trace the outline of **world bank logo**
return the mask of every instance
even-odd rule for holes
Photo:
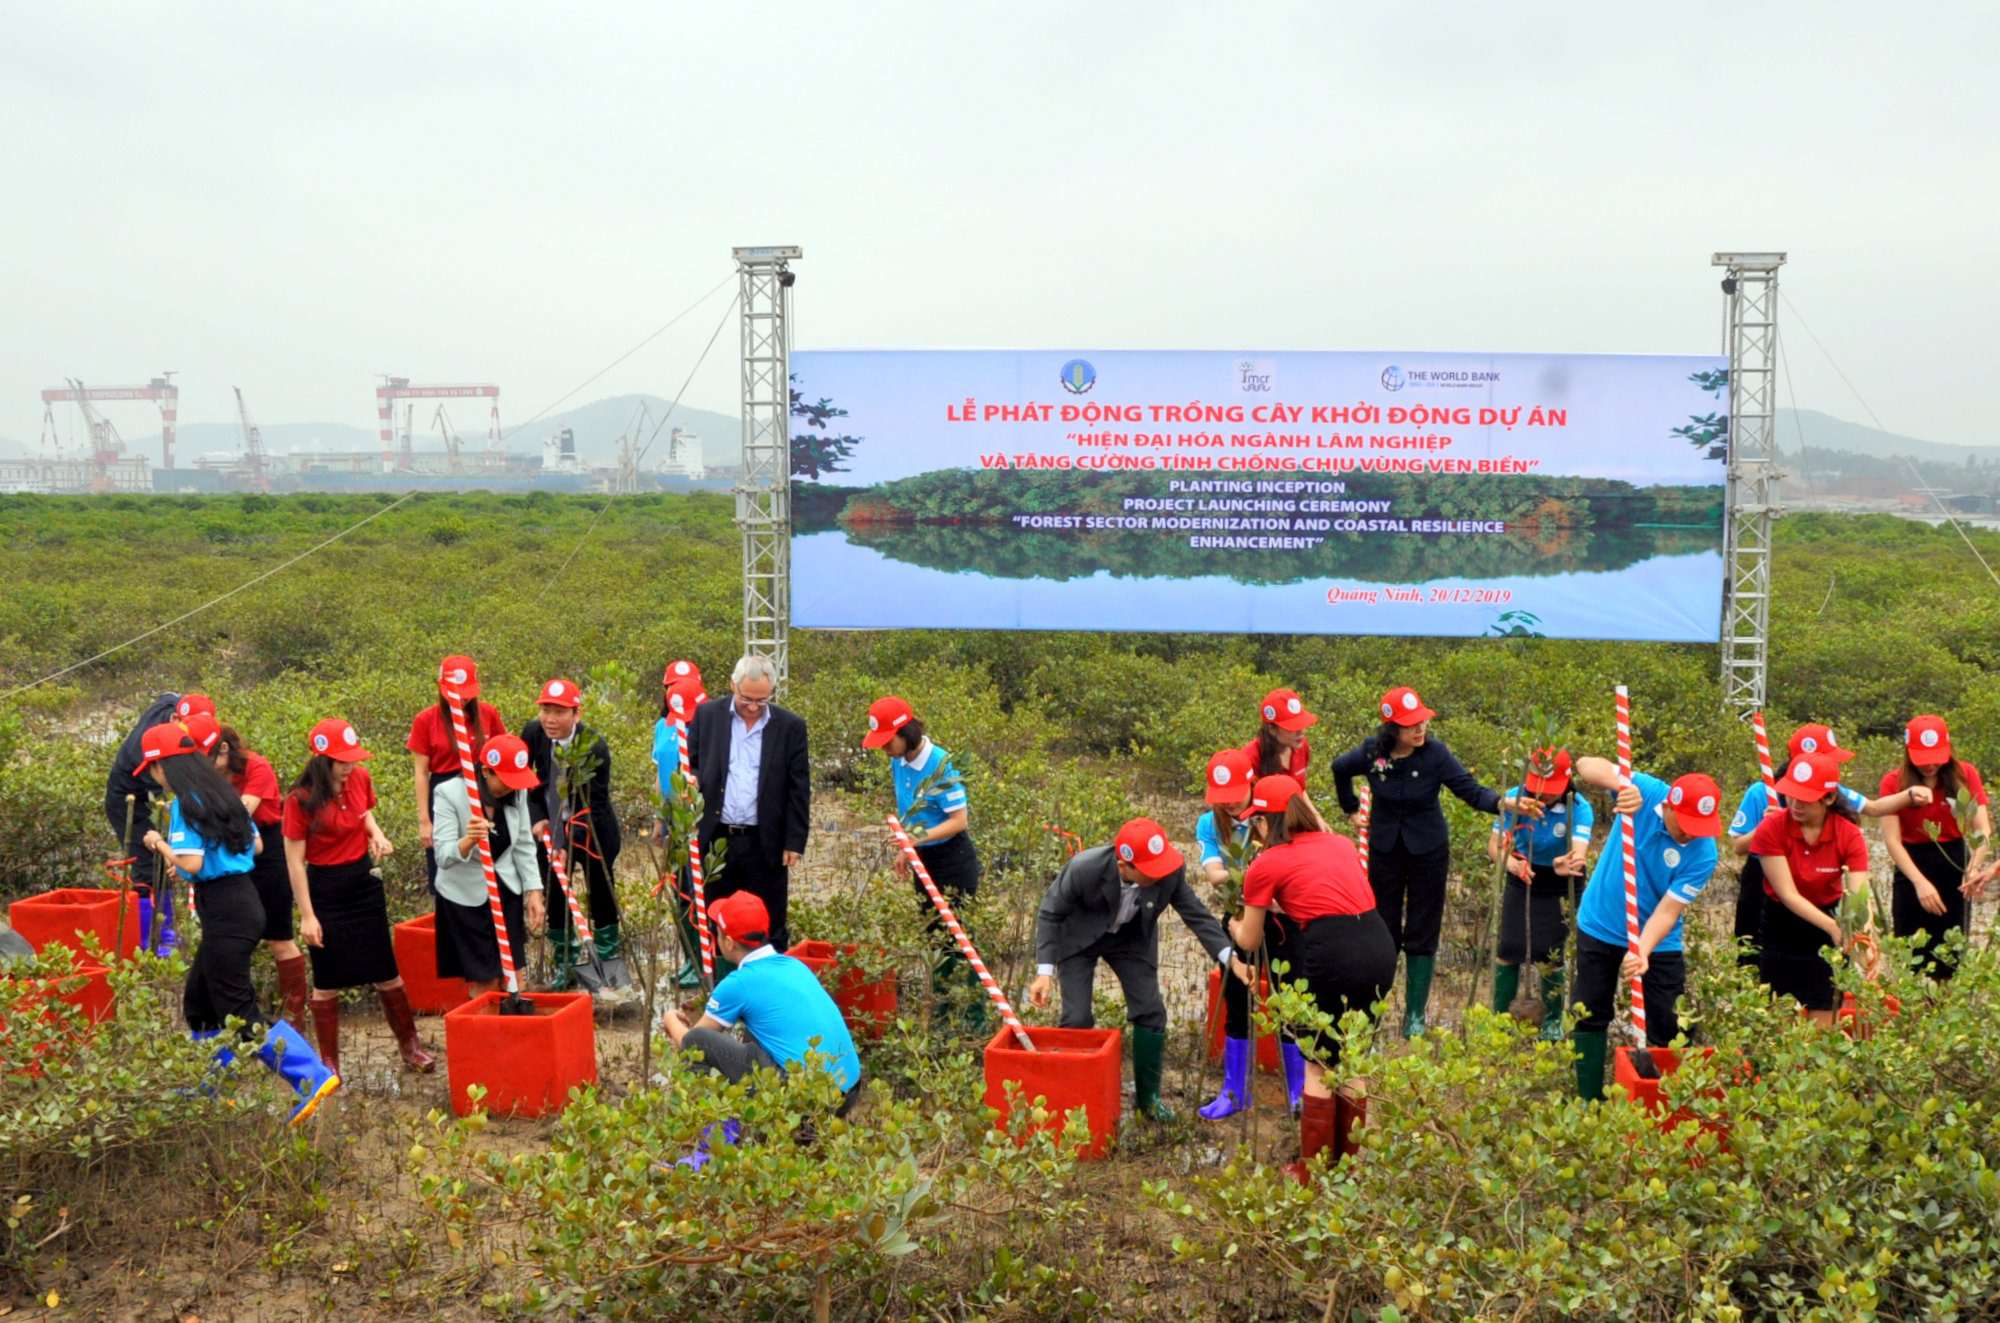
[[[1088,392],[1093,388],[1097,378],[1096,372],[1092,364],[1085,360],[1077,359],[1068,362],[1061,367],[1060,380],[1063,388],[1071,394],[1081,395]]]
[[[1405,376],[1403,371],[1399,366],[1391,365],[1383,370],[1380,376],[1381,385],[1388,391],[1398,391],[1404,388],[1405,382]]]

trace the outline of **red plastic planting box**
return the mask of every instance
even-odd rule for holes
[[[1872,1014],[1858,1005],[1853,993],[1844,993],[1842,1005],[1836,1013],[1836,1021],[1846,1034],[1852,1039],[1865,1039],[1873,1037],[1879,1026],[1873,1022]],[[1892,1019],[1900,1014],[1901,1003],[1897,997],[1884,994],[1882,1009],[1884,1019]]]
[[[398,969],[404,980],[412,1008],[419,1013],[442,1014],[464,1004],[467,999],[466,983],[462,978],[442,978],[437,974],[435,914],[427,914],[415,919],[395,925],[393,931],[394,952]]]
[[[1207,1000],[1207,1037],[1210,1062],[1219,1062],[1223,1057],[1226,1032],[1226,1018],[1222,1000],[1223,977],[1231,977],[1218,968],[1209,973]],[[1280,1047],[1276,1034],[1265,1034],[1258,1038],[1255,1056],[1259,1071],[1275,1074],[1281,1071]],[[1262,976],[1260,999],[1269,995],[1269,977],[1267,973]]]
[[[852,1031],[871,1039],[880,1038],[894,1021],[898,1007],[898,988],[895,972],[889,971],[871,976],[850,962],[849,967],[839,972],[837,984],[828,988]],[[853,956],[858,948],[856,944],[835,945],[825,941],[808,940],[795,943],[786,953],[809,966],[826,982],[828,971],[834,968],[842,954]]]
[[[1697,1120],[1685,1107],[1667,1112],[1668,1103],[1661,1086],[1663,1079],[1676,1072],[1681,1062],[1681,1053],[1670,1048],[1648,1048],[1661,1078],[1657,1080],[1642,1078],[1631,1064],[1631,1055],[1642,1049],[1624,1047],[1617,1050],[1614,1061],[1614,1080],[1630,1100],[1639,1104],[1656,1117],[1661,1130],[1670,1130],[1676,1126]],[[1712,1121],[1700,1121],[1701,1129],[1714,1133],[1726,1149],[1728,1137],[1728,1126]],[[1749,1063],[1741,1062],[1736,1075],[1740,1083],[1753,1078]],[[1709,1092],[1708,1097],[1722,1099],[1725,1090],[1719,1087]],[[1713,1046],[1699,1049],[1705,1057],[1715,1054]]]
[[[532,1016],[501,1016],[497,1010],[504,994],[490,991],[449,1011],[444,1018],[449,1086],[453,1111],[462,1117],[476,1110],[467,1090],[476,1083],[487,1091],[477,1107],[492,1114],[535,1117],[562,1111],[571,1088],[598,1080],[592,1007],[588,993],[527,993],[537,1012]]]
[[[1028,1032],[1037,1050],[1032,1053],[1021,1047],[1012,1030],[1003,1026],[985,1048],[986,1105],[1001,1113],[997,1124],[1004,1129],[1007,1122],[1007,1082],[1019,1083],[1021,1100],[1029,1105],[1040,1096],[1051,1118],[1044,1128],[1060,1131],[1073,1108],[1085,1108],[1091,1139],[1081,1157],[1102,1157],[1115,1136],[1122,1109],[1122,1035],[1119,1030],[1091,1029],[1030,1028]]]
[[[110,1018],[116,1008],[105,965],[79,958],[69,977],[37,977],[25,981],[23,1000],[9,1002],[13,1012],[0,1027],[0,1069],[16,1075],[39,1076],[47,1063],[66,1060],[69,1049],[90,1038],[95,1025]],[[80,1019],[54,1010],[48,1002],[64,1002],[81,1012]],[[73,984],[67,991],[57,991],[59,983]]]
[[[101,953],[109,957],[115,946],[117,959],[129,957],[139,946],[139,904],[135,895],[126,897],[123,932],[119,932],[120,891],[114,889],[62,888],[25,898],[9,905],[8,923],[39,952],[51,942],[60,942],[83,955],[82,933],[95,934]]]

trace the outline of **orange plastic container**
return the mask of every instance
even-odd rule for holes
[[[393,946],[398,969],[404,980],[412,1008],[419,1013],[442,1014],[464,1004],[467,999],[466,983],[462,978],[442,978],[437,974],[435,914],[425,914],[416,919],[397,924],[393,927]]]
[[[110,956],[115,949],[117,958],[128,958],[139,946],[139,903],[136,896],[127,896],[124,902],[125,914],[123,932],[119,932],[120,891],[114,889],[60,888],[12,902],[8,910],[8,923],[38,951],[57,941],[84,955],[83,933],[95,934],[101,955]]]
[[[1003,1026],[985,1048],[986,1105],[1001,1113],[996,1125],[1004,1129],[1007,1123],[1007,1082],[1019,1083],[1022,1102],[1031,1104],[1040,1096],[1051,1117],[1043,1128],[1061,1131],[1071,1110],[1084,1107],[1091,1138],[1081,1157],[1101,1158],[1115,1136],[1122,1110],[1122,1032],[1110,1029],[1069,1029],[1036,1027],[1027,1030],[1037,1050],[1032,1053],[1021,1046],[1010,1028]]]
[[[895,972],[889,971],[871,976],[850,962],[849,967],[839,972],[837,982],[829,985],[829,991],[852,1031],[872,1039],[880,1038],[894,1021],[898,1007],[898,987]],[[795,943],[786,953],[813,968],[825,984],[841,955],[853,956],[858,949],[857,944],[836,945],[825,941],[808,940]]]
[[[57,993],[56,998],[79,1009],[93,1025],[112,1018],[116,1010],[113,991],[108,981],[108,970],[106,966],[93,960],[79,959],[73,975],[82,979],[81,985],[70,991]]]
[[[478,1108],[495,1115],[535,1117],[561,1112],[573,1087],[597,1082],[598,1072],[591,1001],[587,993],[526,993],[537,1009],[534,1016],[502,1016],[497,1011],[504,994],[490,991],[449,1011],[444,1018],[448,1078],[453,1111],[462,1117],[476,1110],[467,1090],[476,1083],[487,1091]]]
[[[1641,1049],[1623,1046],[1617,1050],[1614,1060],[1614,1080],[1630,1100],[1641,1105],[1656,1118],[1661,1130],[1698,1120],[1684,1107],[1668,1112],[1668,1103],[1661,1086],[1664,1078],[1676,1072],[1681,1062],[1681,1053],[1671,1048],[1647,1048],[1662,1079],[1657,1080],[1641,1077],[1631,1063],[1630,1057]],[[1727,1125],[1712,1121],[1698,1121],[1700,1128],[1715,1135],[1726,1149],[1729,1131]],[[1738,1080],[1744,1081],[1752,1078],[1749,1063],[1743,1061],[1738,1068]],[[1716,1099],[1724,1098],[1724,1089],[1718,1086],[1705,1096]],[[1715,1047],[1700,1048],[1704,1057],[1714,1055]]]
[[[0,1027],[0,1069],[14,1075],[40,1076],[46,1064],[66,1060],[70,1049],[91,1037],[95,1025],[113,1016],[115,1005],[105,965],[78,958],[71,975],[60,978],[39,977],[28,980],[23,1001],[12,1003],[14,1012]],[[81,1012],[80,1019],[52,1009],[49,1002],[64,1002]],[[57,991],[58,983],[75,983],[68,991]]]
[[[1836,1013],[1836,1022],[1849,1037],[1855,1039],[1865,1039],[1873,1037],[1877,1028],[1869,1012],[1863,1010],[1852,993],[1844,993],[1841,1006]],[[1892,995],[1885,994],[1883,998],[1883,1011],[1885,1019],[1892,1019],[1900,1015],[1901,1001]]]
[[[1226,1034],[1226,1016],[1222,1001],[1224,971],[1213,968],[1209,973],[1207,999],[1207,1036],[1209,1060],[1218,1063],[1223,1057]],[[1278,1074],[1282,1068],[1279,1042],[1276,1034],[1265,1034],[1258,1037],[1255,1054],[1257,1068],[1264,1073]],[[1269,995],[1269,977],[1267,973],[1262,976],[1260,999]]]

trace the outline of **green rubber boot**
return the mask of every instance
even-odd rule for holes
[[[1507,1014],[1518,992],[1521,972],[1519,964],[1495,963],[1492,1009],[1495,1014]]]
[[[1564,1000],[1565,990],[1565,975],[1560,967],[1543,974],[1541,982],[1541,992],[1545,1015],[1540,1035],[1541,1039],[1548,1042],[1560,1042],[1565,1034],[1567,1007]]]
[[[574,969],[577,953],[577,945],[573,929],[548,931],[553,969],[550,987],[551,991],[562,992],[570,990],[574,985]]]
[[[1409,1039],[1420,1036],[1425,1032],[1427,1007],[1436,957],[1429,955],[1407,955],[1406,960],[1406,1012],[1403,1026],[1404,1038]]]
[[[1136,1109],[1155,1121],[1173,1121],[1176,1114],[1159,1099],[1167,1040],[1165,1032],[1134,1027],[1132,1033]]]
[[[1573,1037],[1576,1053],[1576,1075],[1579,1096],[1588,1101],[1601,1101],[1604,1096],[1604,1073],[1608,1044],[1608,1030],[1589,1031],[1577,1030]]]
[[[618,958],[621,953],[621,942],[620,929],[617,923],[599,924],[593,932],[596,955],[600,961],[607,962]]]
[[[678,903],[675,907],[681,947],[684,953],[684,962],[676,976],[676,985],[686,991],[700,986],[702,982],[699,961],[699,937],[692,919],[692,905]]]

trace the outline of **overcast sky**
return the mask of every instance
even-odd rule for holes
[[[863,6],[812,4],[144,4],[106,1],[0,10],[0,436],[36,441],[42,389],[70,376],[116,385],[177,369],[188,422],[233,419],[232,385],[243,386],[260,420],[372,424],[375,374],[499,383],[504,420],[519,422],[575,386],[728,276],[733,244],[798,243],[797,345],[1710,352],[1720,345],[1713,249],[1787,248],[1786,294],[1892,429],[1946,442],[1990,442],[1991,311],[2000,301],[2000,6],[1826,4],[1037,4]],[[728,290],[573,400],[678,387],[725,310]],[[1787,346],[1798,404],[1857,419],[1861,411],[1794,322]],[[688,394],[691,405],[736,412],[736,331],[729,325]],[[111,416],[132,437],[158,430],[148,405],[119,405]]]

